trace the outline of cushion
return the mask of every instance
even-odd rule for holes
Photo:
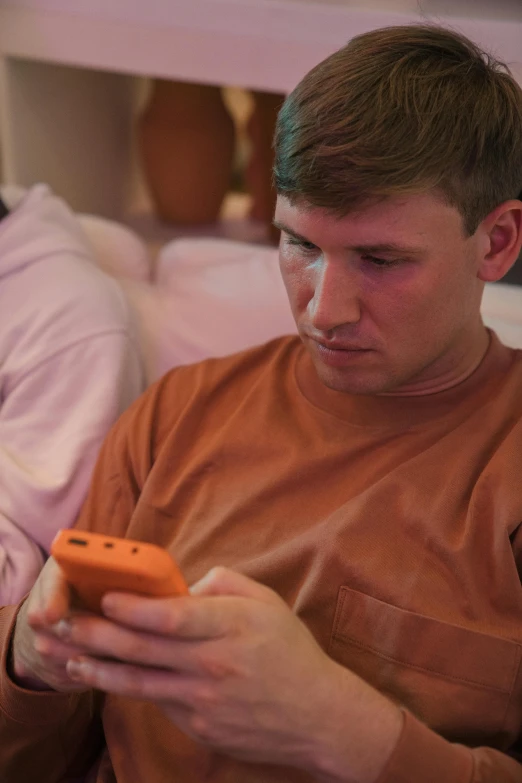
[[[135,232],[119,223],[97,216],[82,214],[78,214],[79,221],[94,251],[99,265],[104,271],[113,276],[129,278],[140,281],[148,281],[151,277],[152,259],[145,243]]]
[[[175,364],[185,364],[211,356],[219,356],[238,351],[288,333],[295,333],[296,329],[279,270],[277,249],[223,239],[179,239],[165,245],[157,256],[155,282],[160,294],[157,304],[162,313],[152,317],[163,322],[157,354],[158,372]]]
[[[482,315],[485,323],[496,332],[502,342],[511,347],[522,348],[522,287],[505,283],[486,284],[482,305]]]

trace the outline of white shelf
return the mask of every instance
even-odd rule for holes
[[[511,62],[521,61],[522,3],[516,0],[343,0],[139,0],[0,0],[0,49],[5,55],[125,73],[135,73],[280,91],[290,90],[307,70],[356,34],[385,25],[420,21],[429,19],[452,25]]]
[[[144,75],[286,92],[293,88],[307,70],[358,33],[386,25],[432,20],[455,27],[513,66],[522,83],[522,0],[193,0],[0,0],[0,130],[3,180],[28,185],[37,180],[45,180],[70,200],[75,208],[120,217],[127,206],[132,108],[132,75]]]

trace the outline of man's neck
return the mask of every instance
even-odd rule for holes
[[[452,388],[462,383],[474,373],[481,363],[488,350],[491,339],[490,333],[483,325],[479,333],[472,341],[466,341],[452,357],[448,357],[445,362],[441,361],[434,363],[433,368],[434,372],[432,377],[428,374],[419,381],[414,380],[396,390],[384,393],[380,396],[395,397],[410,397],[425,396],[442,392]],[[440,367],[445,363],[448,367]]]

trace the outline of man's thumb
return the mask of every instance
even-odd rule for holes
[[[190,587],[190,593],[195,596],[218,596],[231,595],[250,598],[265,601],[274,599],[275,593],[267,587],[244,575],[222,566],[218,566],[212,568],[204,577]]]

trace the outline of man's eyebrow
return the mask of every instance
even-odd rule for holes
[[[347,248],[363,254],[391,253],[407,255],[421,255],[426,251],[422,248],[411,246],[401,245],[394,243],[381,243],[379,244],[365,245],[355,246]]]
[[[423,248],[401,245],[394,243],[378,243],[374,244],[360,245],[345,248],[362,254],[395,253],[414,255],[422,255],[425,251]],[[312,244],[307,238],[292,229],[280,221],[273,220],[274,227],[290,235],[301,242],[306,242]]]
[[[283,223],[274,219],[272,222],[274,227],[290,235],[299,240],[305,242],[309,242],[306,238],[295,231]]]

